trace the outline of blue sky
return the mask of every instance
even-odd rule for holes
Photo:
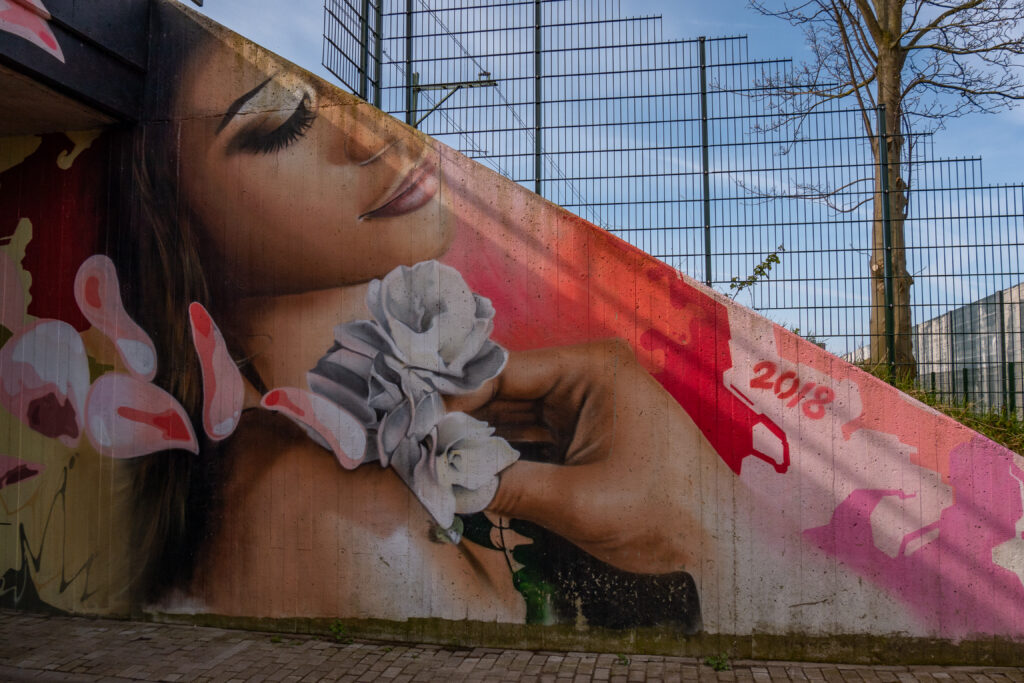
[[[624,16],[662,15],[665,36],[681,38],[746,35],[749,39],[751,56],[766,58],[800,58],[806,51],[801,33],[779,20],[761,16],[748,7],[746,0],[716,0],[712,2],[656,0],[629,0],[622,4]],[[281,0],[205,0],[205,5],[199,11],[306,68],[331,80],[336,80],[320,66],[323,5],[322,0],[298,0],[286,3]],[[1015,183],[1024,181],[1024,173],[1019,162],[1021,143],[1024,139],[1024,109],[992,115],[977,114],[949,122],[946,130],[939,133],[936,140],[935,153],[937,157],[981,156],[984,161],[984,182],[989,183]]]

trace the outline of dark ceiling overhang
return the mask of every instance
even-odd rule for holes
[[[22,37],[0,30],[0,135],[15,135],[79,129],[138,119],[141,113],[147,55],[149,0],[43,0],[51,17],[48,23],[64,57],[64,61]]]

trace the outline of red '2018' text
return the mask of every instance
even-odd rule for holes
[[[822,419],[825,414],[825,406],[835,400],[835,393],[831,388],[817,385],[813,382],[801,382],[796,372],[789,370],[780,373],[776,376],[778,369],[777,365],[770,361],[761,361],[753,367],[755,375],[750,382],[750,388],[772,391],[778,399],[787,401],[785,407],[792,408],[800,404],[804,415],[810,419]]]

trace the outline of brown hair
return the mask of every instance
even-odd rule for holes
[[[205,52],[210,38],[189,14],[167,2],[153,4],[149,77],[142,120],[130,132],[122,187],[128,188],[122,203],[122,221],[107,251],[117,266],[126,309],[150,336],[157,350],[158,370],[154,383],[171,393],[188,412],[200,442],[200,455],[174,450],[139,457],[131,462],[133,504],[131,546],[133,555],[133,606],[157,600],[169,589],[188,585],[204,540],[212,534],[220,505],[218,498],[226,466],[216,445],[203,437],[201,369],[193,347],[187,309],[193,300],[204,305],[216,319],[217,310],[202,260],[196,219],[180,191],[179,123],[172,114],[187,63]]]

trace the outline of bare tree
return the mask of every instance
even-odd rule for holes
[[[885,254],[883,248],[883,200],[888,196],[891,229],[893,302],[896,368],[905,376],[917,375],[911,340],[910,290],[913,280],[906,268],[906,218],[910,188],[909,163],[911,147],[907,142],[910,133],[929,133],[941,128],[944,119],[974,112],[994,112],[1024,98],[1024,86],[1016,69],[1024,50],[1024,0],[973,0],[966,2],[945,2],[930,0],[808,0],[771,7],[764,0],[750,0],[753,8],[764,15],[780,18],[803,29],[812,57],[784,76],[765,82],[779,107],[798,120],[828,102],[852,97],[860,109],[864,131],[870,137],[875,161],[874,206],[870,261],[871,286],[870,359],[874,365],[889,361],[885,332]],[[884,131],[878,131],[873,111],[884,105]],[[886,161],[887,188],[882,179],[882,159]],[[884,132],[884,148],[877,143]]]

